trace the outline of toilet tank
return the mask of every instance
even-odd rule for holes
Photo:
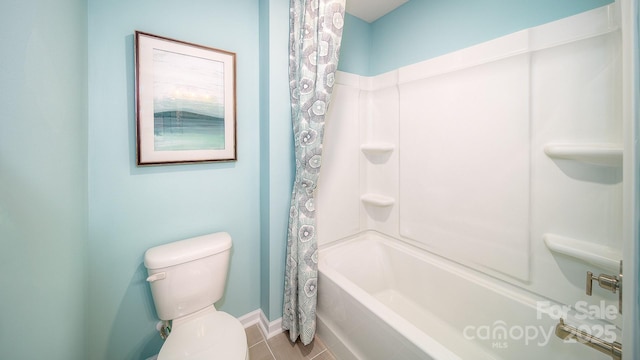
[[[219,232],[170,243],[151,248],[145,252],[144,263],[149,275],[148,280],[158,317],[163,320],[172,320],[192,313],[211,305],[223,296],[227,275],[232,242],[229,234],[225,232]]]

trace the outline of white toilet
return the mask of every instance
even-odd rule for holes
[[[216,310],[213,304],[222,297],[226,281],[232,241],[229,234],[221,232],[179,241],[155,247],[146,251],[144,260],[149,276],[147,280],[150,285],[155,306],[159,319],[172,321],[170,333],[160,351],[157,360],[249,360],[248,346],[244,329],[238,320],[229,314]]]

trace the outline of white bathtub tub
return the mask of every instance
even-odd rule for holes
[[[460,359],[478,360],[483,359],[607,359],[607,357],[580,344],[564,343],[554,335],[553,330],[557,322],[557,305],[510,286],[483,277],[471,271],[414,248],[397,240],[372,232],[367,232],[353,238],[336,242],[320,248],[318,318],[318,333],[339,360],[359,359],[363,360]]]

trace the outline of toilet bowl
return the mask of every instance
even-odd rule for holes
[[[199,359],[206,360],[215,359],[249,359],[248,354],[246,337],[242,326],[238,320],[225,312],[217,311],[212,307],[206,308],[195,314],[173,321],[171,332],[161,350],[157,360]]]
[[[249,360],[249,355],[246,334],[242,325],[236,318],[215,308],[214,303],[222,297],[227,277],[231,246],[231,237],[226,233],[216,233],[174,242],[149,249],[145,254],[144,263],[149,275],[147,279],[150,285],[156,311],[160,320],[171,321],[171,330],[158,355],[158,360]]]

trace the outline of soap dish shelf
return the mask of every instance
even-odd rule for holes
[[[378,207],[389,207],[395,205],[395,199],[391,197],[383,195],[371,193],[366,193],[361,196],[361,201],[366,205]]]
[[[369,155],[382,155],[393,152],[395,145],[391,143],[366,143],[361,145],[361,150],[364,154]]]
[[[622,166],[623,154],[623,148],[621,144],[603,143],[571,144],[549,143],[544,146],[544,151],[546,155],[552,158],[565,159],[577,161],[594,165],[609,166],[613,166],[618,167]]]
[[[601,268],[612,270],[618,270],[622,255],[621,251],[615,249],[608,246],[597,244],[553,234],[548,233],[543,235],[543,239],[546,246],[553,252],[563,254]]]

